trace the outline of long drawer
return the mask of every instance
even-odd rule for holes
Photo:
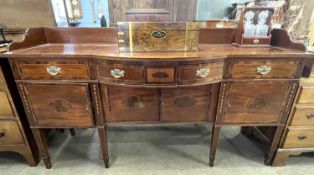
[[[226,76],[226,78],[239,79],[287,79],[294,78],[297,76],[298,68],[298,59],[294,58],[286,58],[284,59],[235,59],[231,61],[231,65],[230,66],[229,71]]]
[[[82,79],[86,80],[90,78],[88,64],[86,59],[60,59],[62,58],[55,59],[51,59],[45,58],[47,59],[38,59],[34,60],[30,59],[24,59],[18,60],[18,65],[22,79],[31,79],[29,80],[38,79]]]
[[[289,128],[285,139],[283,147],[286,148],[290,148],[307,147],[314,147],[314,128]]]

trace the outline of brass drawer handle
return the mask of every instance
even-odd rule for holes
[[[158,78],[167,78],[169,75],[167,73],[163,72],[156,72],[152,74],[153,77]]]
[[[5,132],[2,130],[0,130],[0,138],[5,136]]]
[[[260,43],[259,39],[254,39],[253,42],[255,44],[259,44]]]
[[[121,78],[125,76],[125,71],[120,69],[112,69],[110,72],[113,77],[116,78]]]
[[[313,119],[314,118],[314,114],[309,114],[305,116],[307,117],[305,118],[309,119]]]
[[[298,136],[298,140],[301,141],[305,140],[307,137],[308,136]]]
[[[199,68],[201,69],[197,69],[196,72],[196,76],[202,78],[206,78],[209,74],[210,71],[209,68]]]
[[[53,76],[55,76],[61,74],[61,68],[54,65],[52,65],[46,68],[47,72],[48,73]]]
[[[267,66],[268,65],[263,65],[257,68],[257,73],[264,75],[265,75],[271,72],[271,67]]]

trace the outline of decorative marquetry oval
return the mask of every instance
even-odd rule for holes
[[[153,37],[158,38],[165,38],[167,35],[168,34],[164,31],[153,31],[152,34]]]
[[[186,96],[181,96],[183,97],[179,97],[175,99],[174,104],[178,107],[182,108],[186,108],[194,106],[196,103],[196,101],[194,97]]]
[[[142,99],[138,96],[130,96],[126,98],[124,102],[127,107],[132,108],[144,108],[144,104]]]
[[[249,109],[256,110],[260,109],[266,105],[266,100],[262,97],[254,97],[256,98],[252,98],[248,100],[247,107]]]
[[[167,73],[163,72],[156,72],[152,74],[153,77],[158,78],[167,78],[169,75]]]
[[[51,107],[54,111],[59,112],[67,112],[71,110],[72,108],[72,104],[69,102],[65,100],[60,99],[56,99],[58,100],[55,100],[49,103],[50,109]]]

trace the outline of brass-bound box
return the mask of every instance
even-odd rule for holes
[[[180,51],[198,51],[199,32],[200,28],[199,24],[195,22],[181,23],[167,23],[145,22],[118,22],[118,30],[119,50],[122,52],[157,52]]]

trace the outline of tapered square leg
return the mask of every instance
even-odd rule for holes
[[[101,148],[102,148],[103,158],[105,165],[106,168],[109,168],[109,157],[108,150],[107,135],[107,130],[106,126],[104,127],[99,127],[98,130],[100,140]]]
[[[43,129],[33,128],[32,127],[32,131],[36,141],[37,146],[39,150],[40,157],[42,158],[47,169],[50,169],[52,166],[49,153],[47,144],[46,139],[46,135]]]
[[[75,130],[76,129],[72,128],[70,130],[69,128],[70,134],[71,136],[75,136]]]
[[[211,141],[210,152],[209,161],[209,165],[211,168],[214,164],[215,157],[217,148],[219,141],[219,137],[221,126],[213,126],[212,131],[212,136]]]

